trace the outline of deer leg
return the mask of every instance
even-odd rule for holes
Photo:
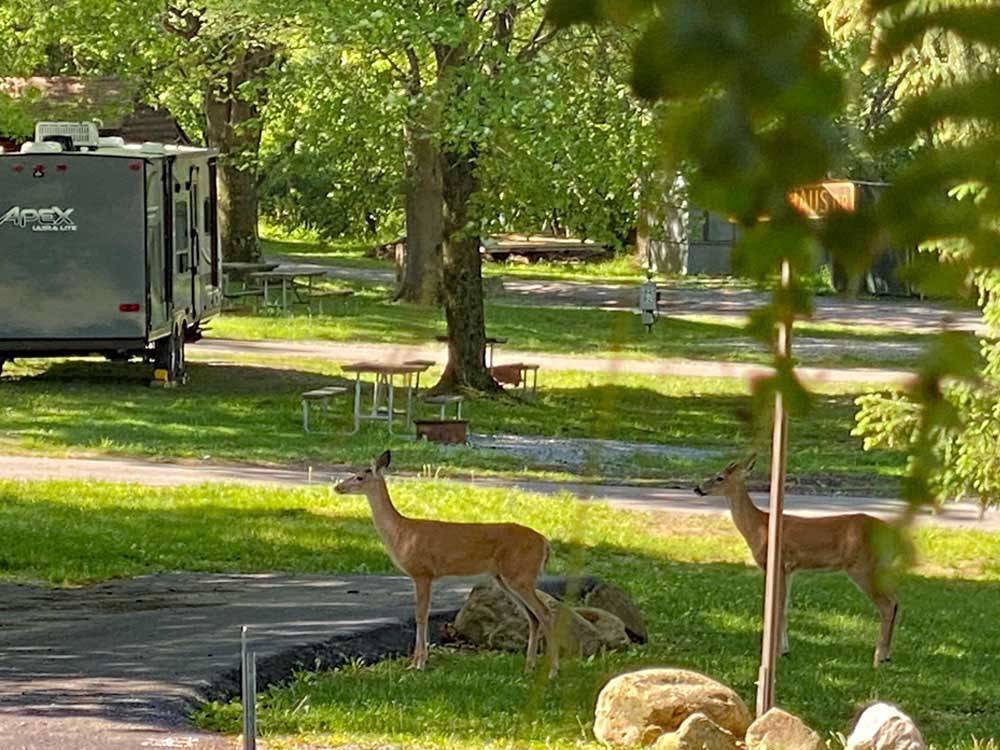
[[[529,627],[526,653],[525,672],[531,672],[535,668],[538,650],[539,630],[539,624],[536,617],[516,593],[498,576],[495,581],[508,595],[522,612],[527,619]]]
[[[881,595],[876,602],[881,618],[881,626],[880,639],[874,657],[874,666],[878,667],[880,663],[891,661],[891,643],[898,612],[898,604],[894,595]]]
[[[516,581],[505,577],[504,582],[534,617],[538,621],[538,625],[545,640],[548,654],[550,659],[549,678],[554,677],[558,671],[558,646],[556,642],[554,623],[552,616],[547,607],[536,594],[534,579],[527,581]]]
[[[879,612],[881,623],[880,636],[876,646],[873,663],[875,667],[891,659],[891,643],[898,611],[898,604],[894,594],[881,591],[873,578],[874,571],[864,568],[857,568],[846,571],[850,578],[875,606]]]
[[[432,579],[423,577],[413,579],[416,593],[415,617],[416,625],[416,639],[411,664],[412,668],[420,670],[424,669],[427,659],[427,642],[428,620],[431,597],[431,589]]]

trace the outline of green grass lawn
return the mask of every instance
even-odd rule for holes
[[[628,652],[566,663],[557,680],[547,686],[522,675],[523,655],[476,654],[435,649],[427,673],[406,672],[399,661],[326,673],[301,673],[292,683],[264,694],[258,721],[264,734],[327,746],[590,748],[594,697],[609,677],[627,669],[661,665],[696,669],[730,685],[752,704],[758,654],[762,576],[727,518],[642,515],[505,490],[472,489],[445,482],[390,482],[394,498],[403,513],[454,520],[509,519],[532,525],[553,541],[552,573],[583,572],[601,576],[628,588],[647,618],[651,642]],[[327,487],[286,490],[217,486],[160,489],[95,483],[0,483],[0,532],[5,540],[0,569],[7,580],[75,584],[163,571],[390,573],[392,568],[375,534],[364,499],[334,495]],[[923,530],[916,535],[920,566],[905,578],[900,592],[901,614],[892,663],[876,671],[869,665],[878,624],[873,609],[841,574],[796,576],[790,619],[792,655],[781,661],[777,693],[780,704],[825,734],[845,730],[855,707],[876,698],[898,702],[918,720],[929,742],[942,750],[973,750],[973,738],[996,737],[1000,723],[1000,636],[995,626],[1000,599],[1000,537],[983,533]],[[209,704],[197,716],[203,727],[238,732],[238,705]]]
[[[722,361],[767,362],[770,356],[764,347],[749,340],[740,324],[720,318],[696,318],[660,317],[649,333],[634,313],[591,309],[547,308],[486,304],[487,334],[510,339],[509,347],[520,351],[583,355],[606,358],[642,359],[675,357]],[[353,297],[325,302],[323,315],[258,316],[245,311],[227,313],[211,323],[208,336],[246,340],[314,340],[406,344],[435,343],[435,337],[447,331],[440,309],[390,302],[386,290],[377,286],[351,284],[356,292]],[[796,325],[796,336],[840,344],[834,349],[801,346],[797,358],[801,364],[842,367],[861,366],[907,368],[915,366],[921,348],[931,339],[928,335],[885,332],[876,328],[804,323]],[[891,351],[893,344],[905,344],[917,349],[899,352]]]
[[[316,360],[259,359],[255,362],[235,361],[191,362],[189,385],[169,391],[148,388],[148,367],[87,361],[30,362],[11,367],[0,384],[0,450],[57,454],[95,453],[159,458],[327,466],[363,461],[391,446],[396,466],[415,471],[429,464],[447,474],[498,472],[509,476],[598,479],[615,482],[650,479],[688,484],[755,446],[766,455],[769,426],[750,420],[751,401],[745,384],[736,380],[544,371],[536,401],[477,399],[465,405],[473,433],[614,439],[701,449],[701,454],[655,458],[634,454],[609,467],[595,463],[569,469],[542,456],[517,458],[465,447],[441,447],[399,436],[390,438],[381,426],[367,423],[357,436],[348,436],[352,398],[334,399],[330,418],[314,422],[315,432],[302,433],[299,396],[304,390],[345,381],[337,363]],[[791,488],[884,494],[893,492],[904,461],[898,454],[862,451],[860,440],[849,435],[854,423],[854,399],[863,386],[826,386],[816,396],[813,411],[792,421]],[[432,382],[436,370],[424,382]]]

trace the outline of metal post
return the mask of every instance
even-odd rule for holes
[[[243,721],[243,750],[256,750],[256,672],[255,653],[247,650],[247,626],[241,626],[241,662]]]
[[[775,394],[770,483],[768,541],[761,664],[758,679],[756,714],[760,716],[767,712],[775,703],[774,686],[784,606],[782,544],[782,521],[787,458],[788,418],[781,392]],[[782,310],[777,332],[777,354],[779,358],[790,359],[791,351],[792,311],[787,308]],[[781,269],[781,289],[788,290],[791,284],[791,271],[789,262],[783,259]]]

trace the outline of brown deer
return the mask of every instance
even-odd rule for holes
[[[416,639],[411,664],[413,668],[424,669],[427,659],[427,630],[433,580],[447,576],[490,574],[504,591],[519,605],[529,622],[526,671],[532,670],[536,663],[539,635],[544,638],[550,658],[549,677],[555,676],[558,669],[558,652],[553,631],[553,617],[536,592],[536,582],[548,557],[548,544],[543,536],[530,528],[512,523],[461,523],[409,518],[399,513],[392,503],[383,474],[390,462],[390,451],[385,451],[364,472],[340,482],[334,489],[340,494],[364,494],[370,505],[375,528],[394,564],[414,581],[415,593]]]
[[[874,666],[890,659],[891,642],[898,611],[892,573],[899,557],[908,553],[908,542],[895,527],[875,517],[861,513],[812,518],[783,515],[782,574],[779,579],[779,589],[786,600],[781,619],[782,654],[788,653],[787,608],[791,574],[799,570],[844,571],[877,608],[881,619],[881,631],[874,655]],[[755,462],[752,456],[742,463],[732,462],[720,473],[694,488],[696,494],[722,496],[728,500],[733,521],[750,548],[755,561],[762,570],[766,569],[769,514],[754,506],[746,487],[746,477]]]

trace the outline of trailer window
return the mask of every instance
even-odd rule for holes
[[[188,205],[187,201],[177,201],[174,205],[174,245],[177,273],[186,273],[190,268],[190,246]]]

